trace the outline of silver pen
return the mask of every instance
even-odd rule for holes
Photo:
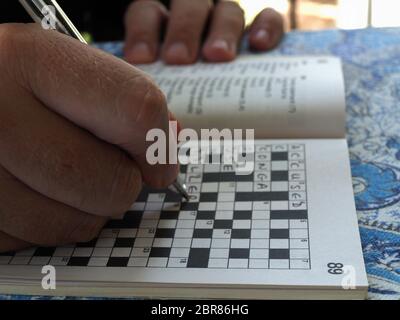
[[[34,21],[49,29],[53,29],[76,39],[83,43],[88,44],[59,5],[55,0],[19,0],[19,1]],[[188,201],[191,200],[185,184],[179,176],[170,188],[179,193]]]

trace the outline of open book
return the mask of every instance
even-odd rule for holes
[[[188,203],[171,190],[144,190],[130,210],[123,218],[110,222],[96,240],[60,248],[36,248],[20,252],[0,255],[0,292],[54,295],[171,297],[176,298],[365,298],[368,287],[359,235],[345,134],[345,106],[343,76],[340,61],[331,57],[271,57],[245,56],[229,64],[199,64],[186,67],[166,67],[160,63],[140,67],[152,76],[167,96],[169,107],[184,127],[196,129],[255,129],[256,143],[253,151],[254,171],[245,175],[237,175],[234,166],[221,163],[191,164],[182,166],[180,175],[186,182],[191,199]]]

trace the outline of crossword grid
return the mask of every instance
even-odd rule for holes
[[[84,243],[58,248],[36,248],[17,253],[0,255],[0,265],[45,265],[81,267],[117,267],[251,269],[310,269],[310,259],[306,181],[305,144],[276,144],[272,145],[256,144],[254,155],[255,169],[251,175],[236,175],[235,166],[220,164],[190,165],[181,167],[181,174],[187,183],[188,191],[192,198],[190,202],[181,202],[181,196],[170,190],[160,191],[144,190],[133,207],[122,220],[110,221],[98,238],[88,243]],[[217,155],[219,161],[222,155]]]

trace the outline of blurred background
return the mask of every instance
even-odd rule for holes
[[[242,6],[246,14],[246,20],[249,24],[257,13],[265,7],[272,7],[281,13],[285,18],[286,30],[317,30],[335,28],[350,29],[372,27],[393,27],[400,26],[400,0],[235,0]],[[122,40],[124,35],[123,20],[124,13],[131,0],[113,0],[110,5],[109,1],[87,0],[72,1],[68,0],[57,0],[80,31],[89,35],[93,41],[101,41]],[[9,22],[28,22],[32,20],[24,11],[17,0],[0,0],[0,23]],[[167,6],[169,1],[162,0]]]

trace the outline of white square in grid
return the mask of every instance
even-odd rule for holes
[[[210,258],[208,264],[208,268],[217,268],[226,269],[228,266],[229,259],[220,259]]]
[[[234,202],[218,202],[217,205],[217,209],[218,211],[222,211],[226,210],[229,211],[233,211],[234,209]]]
[[[113,257],[129,257],[131,254],[132,249],[130,248],[114,248],[111,255]]]
[[[221,169],[221,165],[219,164],[208,164],[204,165],[204,167],[203,172],[206,173],[219,173]]]
[[[251,249],[268,249],[269,247],[269,239],[251,239],[250,245]]]
[[[269,259],[269,250],[267,249],[251,249],[250,252],[250,259]]]
[[[74,250],[73,257],[90,257],[93,251],[93,248],[77,248]]]
[[[133,257],[140,257],[145,258],[149,257],[150,253],[150,248],[133,248],[133,249],[130,256]]]
[[[308,249],[309,247],[309,243],[308,239],[290,239],[290,248],[293,249]]]
[[[158,248],[171,248],[172,246],[173,239],[171,238],[155,238],[152,246]]]
[[[187,192],[192,195],[195,194],[200,194],[201,188],[201,184],[189,183],[186,184]]]
[[[148,196],[147,201],[148,203],[157,202],[164,202],[165,197],[165,193],[150,193]]]
[[[296,171],[292,170],[289,173],[289,181],[305,181],[305,172],[304,170],[300,170]]]
[[[216,214],[215,219],[218,220],[232,220],[233,218],[233,211],[217,211]]]
[[[34,254],[36,250],[36,248],[31,248],[29,249],[28,249],[16,252],[15,255],[17,257],[32,257]]]
[[[288,169],[288,161],[272,161],[271,164],[271,170],[274,171],[287,171]]]
[[[288,249],[289,247],[289,240],[287,239],[270,239],[270,248],[273,249]]]
[[[156,228],[158,224],[158,220],[142,220],[140,224],[140,229],[149,228]],[[139,230],[139,234],[141,231],[143,230]]]
[[[112,248],[94,248],[92,255],[92,257],[109,257],[111,256]]]
[[[230,239],[231,237],[231,230],[218,229],[214,229],[216,230],[213,230],[213,238],[216,239]]]
[[[267,259],[250,259],[249,266],[250,269],[269,269],[269,260]]]
[[[248,239],[233,239],[232,238],[230,247],[232,248],[239,249],[249,249],[250,247],[250,240]]]
[[[271,190],[274,192],[281,192],[288,191],[289,189],[289,183],[284,181],[273,181],[271,184]]]
[[[135,238],[134,247],[137,248],[142,248],[151,247],[153,242],[153,239],[151,238],[137,238],[136,240]]]
[[[8,256],[0,256],[0,265],[6,265],[11,261],[12,257]]]
[[[191,239],[193,235],[193,229],[176,229],[175,232],[175,238],[187,238]]]
[[[195,211],[180,211],[179,216],[179,220],[196,220],[197,212]]]
[[[255,164],[255,169],[256,173],[263,172],[267,172],[271,171],[271,162],[267,161],[257,161]]]
[[[290,144],[289,147],[289,151],[292,152],[303,152],[304,150],[304,145],[300,144]]]
[[[177,220],[169,219],[160,219],[157,228],[160,229],[175,229],[177,225]]]
[[[259,172],[255,172],[254,176],[254,180],[257,182],[266,182],[271,181],[271,173],[268,171],[257,171]]]
[[[272,219],[270,225],[271,229],[288,229],[289,227],[289,220],[278,220]]]
[[[273,144],[271,147],[271,151],[274,152],[287,152],[288,150],[288,145],[284,144]]]
[[[144,202],[137,202],[135,203],[134,203],[130,209],[130,211],[144,211],[146,203]]]
[[[210,248],[211,244],[211,239],[194,239],[193,238],[191,247],[194,248]]]
[[[233,229],[251,229],[252,221],[250,220],[234,220],[233,223]]]
[[[190,248],[192,243],[192,239],[184,239],[186,238],[178,239],[177,238],[173,240],[173,247],[176,248]]]
[[[234,202],[235,200],[235,193],[219,193],[218,196],[218,202]]]
[[[298,202],[302,201],[306,201],[307,199],[307,197],[306,192],[301,192],[303,191],[297,192],[298,191],[294,192],[289,192],[289,200],[292,201],[298,201]]]
[[[271,204],[271,210],[288,210],[289,208],[289,202],[287,201],[272,201]]]
[[[216,238],[212,239],[211,248],[230,248],[230,244],[231,240],[229,239],[214,239]]]
[[[293,269],[308,269],[310,268],[310,264],[308,260],[290,260],[290,268]]]
[[[187,175],[186,180],[188,183],[189,184],[200,184],[202,179],[202,175],[200,174],[195,173],[195,174],[190,173],[190,174]]]
[[[138,230],[136,229],[121,229],[119,233],[118,238],[135,238],[137,234]]]
[[[255,229],[251,230],[251,238],[254,239],[269,239],[269,235],[270,235],[269,229],[260,229],[258,230]]]
[[[307,229],[308,227],[308,221],[306,220],[290,220],[290,229]]]
[[[269,229],[270,224],[270,220],[252,220],[252,229]]]
[[[10,265],[28,265],[31,259],[31,257],[19,257],[17,256],[15,257],[11,260]]]
[[[307,202],[305,201],[289,201],[289,210],[307,210]]]
[[[154,230],[156,227],[156,226],[153,228],[142,228],[138,230],[137,238],[154,238]]]
[[[169,258],[149,258],[148,263],[148,267],[163,268],[167,267],[168,259]]]
[[[292,181],[294,182],[289,182],[289,190],[292,191],[306,191],[306,186],[304,181]]]
[[[234,182],[221,182],[219,185],[219,192],[229,192],[234,193],[236,188],[236,183]]]
[[[30,260],[30,265],[37,266],[43,266],[48,265],[49,262],[51,258],[49,257],[32,257],[31,262]]]
[[[267,182],[258,182],[254,183],[254,186],[253,191],[256,192],[270,192],[271,190],[271,183],[266,181]]]
[[[187,259],[177,258],[170,258],[168,261],[168,268],[186,268],[187,266]]]
[[[116,238],[118,236],[119,230],[111,229],[103,229],[100,234],[99,237],[100,239],[105,238]]]
[[[218,182],[209,183],[207,182],[202,184],[201,192],[204,193],[213,193],[218,192]]]
[[[194,220],[178,220],[178,224],[176,226],[177,229],[193,229],[196,223],[196,221]]]
[[[258,202],[253,202],[253,210],[258,211],[263,211],[270,210],[271,208],[271,202],[267,201],[262,202],[256,201]]]
[[[270,268],[273,269],[289,269],[289,260],[283,260],[275,259],[271,259],[270,262]]]
[[[162,210],[163,204],[162,202],[147,202],[145,209],[147,211],[158,211]]]
[[[164,203],[163,207],[163,211],[171,211],[176,212],[174,211],[179,211],[181,207],[181,204],[179,203],[174,203],[170,202],[168,203]]]
[[[291,230],[290,231],[290,238],[293,239],[307,239],[308,237],[308,229],[293,229]]]
[[[214,221],[212,220],[197,220],[195,225],[195,229],[213,229]]]
[[[307,249],[291,249],[290,252],[290,258],[293,259],[309,259],[309,250]]]
[[[71,257],[73,253],[74,249],[75,248],[63,247],[59,247],[58,249],[57,247],[53,255],[55,257]],[[98,243],[101,239],[96,242]]]
[[[232,269],[247,269],[249,264],[249,260],[247,259],[229,259],[229,268]]]
[[[144,211],[142,217],[142,221],[145,220],[158,220],[160,218],[161,212],[159,211]]]
[[[253,205],[252,202],[235,202],[235,210],[238,211],[251,211],[253,209]]]
[[[270,218],[270,211],[253,211],[252,218],[254,220],[269,220]]]
[[[190,249],[188,248],[172,248],[170,253],[170,257],[173,258],[188,258],[190,253]]]
[[[136,258],[130,258],[128,262],[128,267],[145,267],[147,266],[148,258],[138,258],[134,257]]]
[[[54,257],[50,260],[49,264],[56,267],[59,266],[67,266],[68,264],[69,258],[63,257]]]
[[[253,190],[253,182],[238,182],[236,185],[236,191],[239,192],[252,192]]]
[[[212,248],[210,251],[210,258],[215,258],[228,259],[229,257],[229,249],[218,249]]]
[[[203,202],[199,204],[198,210],[201,211],[215,211],[216,209],[217,203],[215,202]]]
[[[106,267],[108,263],[109,258],[95,257],[91,257],[88,263],[89,268],[90,267]]]

